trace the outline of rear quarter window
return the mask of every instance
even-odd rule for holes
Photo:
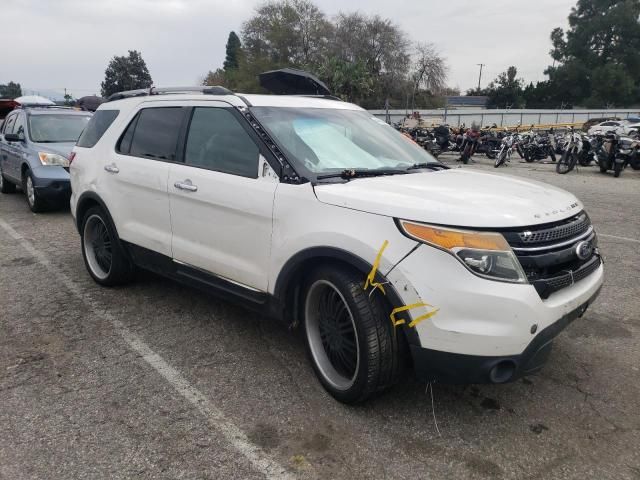
[[[100,110],[96,111],[78,139],[77,146],[85,148],[91,148],[95,146],[119,114],[119,110]]]

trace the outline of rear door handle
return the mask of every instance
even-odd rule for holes
[[[110,173],[114,173],[115,174],[119,173],[119,169],[115,164],[112,164],[104,166],[104,170]]]
[[[199,189],[198,188],[195,184],[194,186],[192,182],[190,179],[187,179],[181,182],[179,181],[174,183],[174,187],[178,189],[187,191],[191,192],[195,192]]]

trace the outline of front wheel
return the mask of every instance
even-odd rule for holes
[[[108,286],[123,284],[131,280],[133,276],[133,267],[121,244],[115,228],[110,219],[103,209],[97,206],[89,209],[83,219],[81,231],[81,246],[86,268],[94,280],[101,285]]]
[[[614,162],[614,177],[617,178],[619,177],[624,167],[624,163],[616,162]]]
[[[363,274],[339,267],[326,266],[316,270],[307,282],[306,297],[304,303],[304,326],[307,348],[314,370],[323,387],[336,399],[345,403],[358,403],[393,384],[401,371],[401,345],[404,338],[400,330],[396,331],[377,292],[370,297],[363,289]]]
[[[32,174],[30,170],[26,170],[23,179],[23,185],[22,185],[27,201],[29,207],[32,212],[37,213],[44,211],[46,207],[44,200],[43,200],[35,187],[35,183]]]
[[[557,173],[561,174],[565,174],[571,171],[575,167],[575,162],[573,158],[575,155],[567,150],[563,153],[561,158],[556,165],[556,169]]]
[[[498,155],[495,161],[494,166],[496,168],[500,167],[506,160],[507,156],[507,152],[506,149],[502,149]]]

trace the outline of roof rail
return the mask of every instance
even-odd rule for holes
[[[146,96],[168,94],[179,94],[200,93],[208,95],[232,95],[233,92],[221,86],[192,86],[190,87],[152,87],[144,89],[131,90],[127,91],[117,92],[111,95],[107,98],[107,102],[128,98],[142,96]]]
[[[30,104],[19,104],[14,108],[19,109],[32,109],[36,108],[41,109],[56,109],[71,110],[75,110],[75,108],[71,106],[58,105],[38,104]]]

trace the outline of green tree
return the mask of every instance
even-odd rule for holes
[[[551,34],[553,48],[550,53],[552,57],[558,65],[547,70],[549,80],[569,102],[601,107],[606,105],[619,106],[627,106],[639,100],[640,70],[640,0],[579,0],[569,15],[569,28],[566,32],[559,28],[554,29]]]
[[[492,81],[484,92],[489,97],[488,106],[491,108],[518,108],[522,107],[524,103],[523,90],[523,80],[517,77],[517,68],[511,65],[506,71],[501,73],[494,81]]]
[[[75,102],[71,94],[67,93],[64,96],[64,104],[68,106],[70,106],[74,104]]]
[[[18,97],[22,96],[21,84],[11,81],[6,84],[0,84],[0,98],[14,99]]]
[[[241,52],[242,45],[240,39],[236,33],[233,31],[229,34],[226,46],[226,55],[223,67],[225,71],[233,70],[237,70],[239,68],[239,64]]]
[[[145,62],[139,52],[134,50],[129,50],[127,56],[114,56],[110,62],[105,72],[105,79],[101,84],[102,97],[107,97],[117,92],[151,87],[153,83],[152,79]]]
[[[321,10],[308,0],[284,0],[276,1],[272,0],[259,7],[254,15],[243,26],[242,35],[245,52],[251,62],[267,59],[274,67],[287,66],[295,66],[303,68],[313,68],[319,66],[322,61],[331,32],[332,26]]]

